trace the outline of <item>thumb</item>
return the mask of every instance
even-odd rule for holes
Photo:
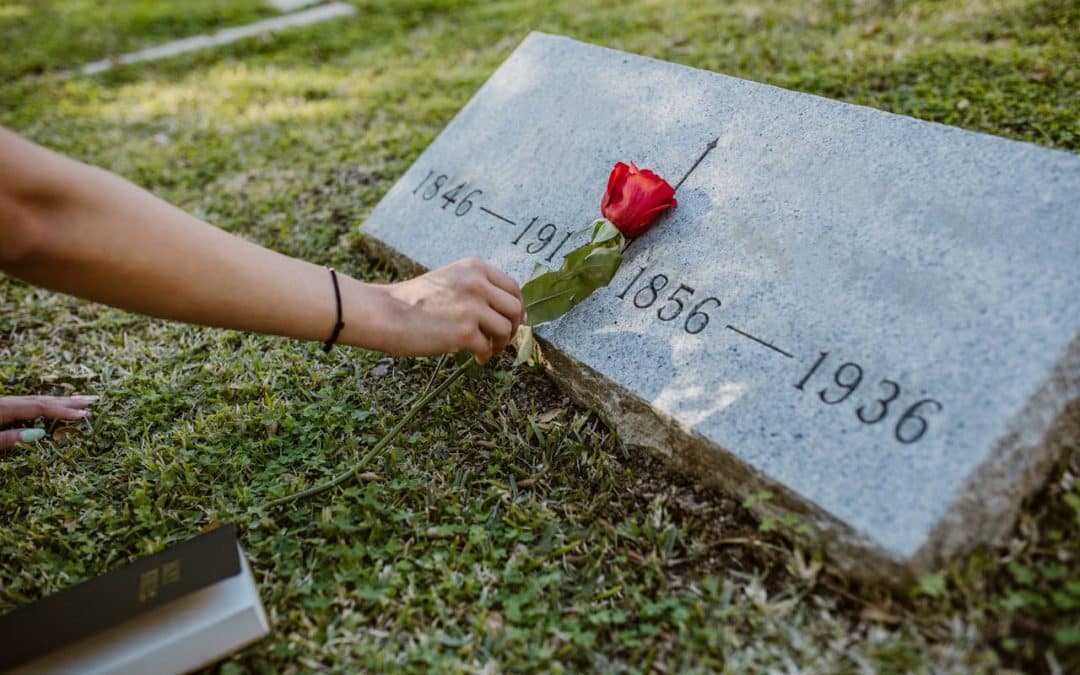
[[[42,439],[46,434],[45,429],[35,428],[33,429],[12,429],[0,431],[0,449],[5,449],[13,446],[19,443],[33,443]]]

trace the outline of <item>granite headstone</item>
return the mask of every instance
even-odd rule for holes
[[[910,578],[979,543],[999,541],[1012,528],[1021,500],[1039,486],[1062,446],[1076,441],[1080,382],[1080,156],[1059,152],[536,33],[523,42],[381,201],[361,230],[376,249],[412,269],[433,268],[466,256],[479,256],[525,282],[537,262],[553,266],[582,239],[581,229],[597,218],[608,172],[615,161],[633,161],[679,184],[678,209],[630,247],[616,279],[563,318],[538,330],[552,374],[577,400],[602,412],[627,444],[645,448],[704,480],[743,495],[772,494],[756,507],[769,514],[796,514],[842,568],[859,577]]]

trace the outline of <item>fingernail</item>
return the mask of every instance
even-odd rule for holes
[[[99,396],[95,395],[77,395],[72,397],[88,403],[93,403],[99,401]]]
[[[75,411],[75,415],[81,418],[85,418],[90,416],[90,411],[86,410],[77,410],[79,411]]]
[[[26,443],[32,443],[41,440],[46,434],[45,429],[27,429],[20,432],[19,437],[20,441]]]

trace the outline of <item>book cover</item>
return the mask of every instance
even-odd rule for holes
[[[5,646],[0,652],[0,671],[5,671],[50,655],[212,586],[241,573],[242,567],[235,526],[226,525],[51,595],[36,602],[0,616],[0,635]],[[261,608],[256,593],[254,601]]]

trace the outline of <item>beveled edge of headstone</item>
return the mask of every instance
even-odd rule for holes
[[[415,261],[406,254],[399,251],[390,245],[369,235],[361,227],[360,246],[361,250],[368,258],[378,260],[387,264],[399,274],[404,277],[410,277],[425,273],[428,269]]]
[[[747,506],[758,518],[795,515],[799,522],[810,526],[813,535],[786,528],[782,534],[808,547],[823,549],[834,569],[853,579],[905,586],[979,546],[1000,544],[1013,529],[1023,500],[1044,484],[1049,471],[1064,448],[1080,446],[1080,401],[1068,397],[1080,388],[1080,335],[1074,340],[1040,390],[1010,424],[1010,433],[1001,439],[987,460],[966,482],[920,549],[909,558],[894,554],[782,484],[757,471],[725,450],[579,361],[561,352],[539,335],[544,368],[562,390],[579,405],[594,410],[628,447],[646,452],[701,483],[735,495],[750,496],[767,490],[772,496],[767,500],[752,500]],[[402,275],[420,274],[427,269],[392,247],[371,237],[361,236],[365,253],[386,262]]]
[[[579,404],[597,411],[627,446],[644,450],[703,483],[736,495],[751,496],[765,489],[773,495],[770,500],[753,500],[747,505],[757,516],[781,518],[792,514],[813,529],[814,538],[789,527],[783,533],[790,539],[824,550],[835,569],[852,578],[901,586],[911,584],[921,576],[940,569],[957,556],[969,553],[979,546],[1001,544],[1013,530],[1023,501],[1041,487],[1063,448],[1080,446],[1080,400],[1067,398],[1080,387],[1080,336],[1074,342],[1040,391],[1010,425],[1010,433],[1000,441],[987,461],[970,477],[919,550],[909,557],[894,554],[780,483],[765,476],[734,456],[610,381],[585,364],[561,352],[538,335],[546,367],[556,381]]]
[[[969,552],[981,544],[1001,544],[1014,529],[1023,501],[1044,485],[1052,467],[1066,449],[1080,447],[1080,399],[1075,397],[1080,390],[1080,335],[1076,335],[1056,362],[1053,370],[1020,412],[1011,420],[1006,431],[981,465],[965,482],[923,544],[911,558],[910,566],[920,574],[943,567],[949,559]]]
[[[607,379],[587,365],[555,349],[549,342],[538,336],[545,368],[575,402],[596,412],[627,447],[648,452],[671,468],[692,477],[704,485],[741,497],[749,497],[768,491],[769,499],[753,499],[744,503],[756,517],[781,519],[795,516],[796,522],[782,531],[783,535],[812,549],[824,549],[835,569],[852,578],[906,584],[915,579],[917,571],[854,529],[780,483],[766,476],[732,454],[691,430],[677,420],[652,408],[647,402]],[[811,532],[800,532],[795,528],[807,524]]]
[[[542,351],[542,365],[557,385],[579,405],[594,410],[627,447],[647,452],[671,467],[711,487],[717,487],[732,494],[744,496],[767,490],[773,496],[767,500],[756,500],[748,506],[756,516],[780,518],[792,514],[811,527],[814,536],[785,531],[785,535],[809,546],[823,547],[836,569],[853,578],[906,584],[923,570],[915,570],[904,560],[897,558],[854,529],[796,494],[784,485],[769,478],[672,418],[654,409],[645,401],[604,377],[587,365],[561,352],[541,336],[536,336]],[[363,252],[388,264],[404,277],[428,271],[408,256],[382,241],[361,235]]]

